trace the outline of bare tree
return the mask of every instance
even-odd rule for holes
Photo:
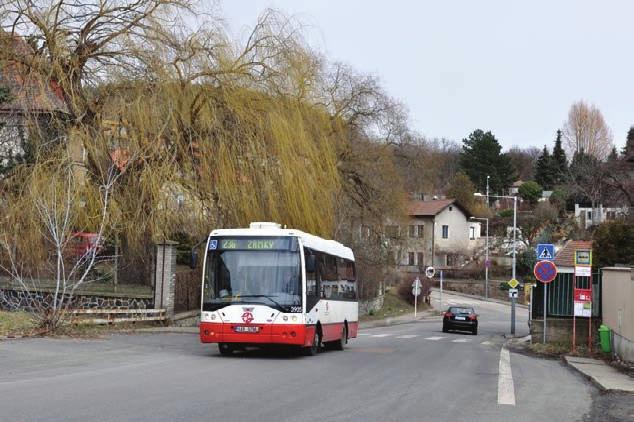
[[[589,105],[583,101],[579,101],[572,105],[568,114],[568,118],[564,125],[563,133],[566,147],[571,158],[576,153],[583,152],[592,156],[600,160],[604,160],[609,154],[613,147],[613,137],[610,129],[607,125],[602,114],[598,108],[593,105]]]
[[[35,231],[37,242],[46,252],[45,264],[50,268],[42,268],[42,272],[33,270],[33,266],[25,263],[28,251],[20,251],[11,232],[4,227],[0,240],[0,249],[3,255],[0,269],[15,288],[16,296],[4,292],[0,298],[0,302],[4,307],[24,309],[31,312],[45,331],[55,331],[66,320],[68,311],[73,305],[73,300],[78,289],[94,281],[95,277],[92,271],[97,263],[109,258],[97,255],[103,246],[109,226],[112,191],[121,173],[114,165],[110,165],[102,175],[93,175],[100,180],[96,192],[90,193],[75,180],[74,164],[65,159],[57,163],[51,160],[36,165],[27,180],[27,188],[19,200],[22,216],[8,215],[10,225],[26,215],[33,225],[28,229]],[[81,231],[83,221],[94,235],[84,249],[76,251],[71,246],[76,232]],[[43,293],[49,286],[52,281],[52,290],[47,299]],[[90,205],[83,202],[88,196],[94,201]],[[86,210],[90,215],[87,221]],[[36,249],[33,243],[31,249]],[[41,268],[42,263],[36,265]]]

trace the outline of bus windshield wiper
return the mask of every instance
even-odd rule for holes
[[[257,294],[259,295],[240,295],[236,297],[243,298],[258,298],[262,297],[267,299],[271,301],[273,303],[282,311],[283,311],[288,307],[284,305],[282,305],[276,301],[271,297],[267,295]]]

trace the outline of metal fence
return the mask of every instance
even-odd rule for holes
[[[572,317],[574,308],[573,289],[575,278],[573,273],[559,273],[554,281],[548,285],[547,300],[547,316],[560,317]],[[592,317],[601,317],[601,295],[602,275],[600,270],[592,273]],[[537,282],[537,286],[533,290],[533,294],[532,313],[533,317],[543,317],[544,287],[543,283]],[[577,277],[577,288],[589,288],[590,282],[590,277]]]

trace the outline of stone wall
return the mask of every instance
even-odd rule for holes
[[[69,308],[74,309],[153,309],[153,302],[152,298],[146,297],[132,297],[109,295],[88,295],[76,294],[71,300]],[[23,290],[4,289],[0,289],[0,309],[9,310],[34,310],[34,304],[38,304],[38,308],[50,309],[53,303],[54,293],[41,291],[39,292],[27,292]]]
[[[547,325],[546,342],[572,343],[573,323],[573,318],[554,318],[552,317],[547,319]],[[587,345],[588,341],[588,324],[589,318],[576,318],[576,345]],[[530,332],[533,343],[543,343],[543,321],[534,319],[531,323]],[[598,341],[598,329],[601,323],[597,318],[592,318],[592,342],[595,346]]]
[[[384,298],[383,294],[375,298],[365,301],[359,301],[359,315],[366,315],[371,312],[376,312],[383,307]]]

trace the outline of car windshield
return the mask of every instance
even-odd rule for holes
[[[265,250],[252,251],[248,250],[225,250],[209,252],[203,292],[203,310],[214,310],[231,304],[260,303],[285,312],[290,312],[291,308],[301,308],[301,285],[299,253],[297,251]]]
[[[470,314],[474,313],[474,312],[473,308],[461,307],[451,307],[450,309],[449,307],[449,312],[456,314]]]

